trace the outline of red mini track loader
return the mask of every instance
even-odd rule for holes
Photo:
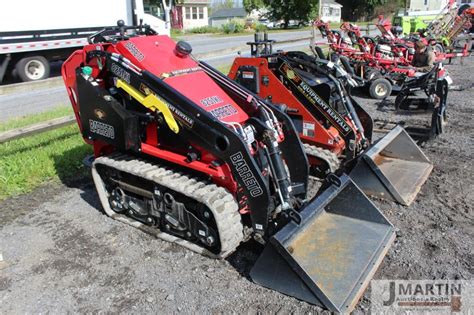
[[[374,205],[346,175],[327,177],[325,188],[314,199],[308,199],[308,161],[292,121],[281,109],[250,92],[208,65],[192,58],[190,45],[184,42],[175,43],[167,36],[160,36],[145,26],[125,27],[121,21],[117,27],[105,29],[90,38],[90,44],[72,54],[62,67],[62,75],[83,137],[94,149],[92,176],[105,213],[111,217],[203,254],[218,258],[225,258],[236,249],[239,243],[252,237],[266,246],[250,273],[251,279],[260,284],[336,312],[351,312],[394,239],[395,229]]]
[[[286,112],[291,118],[302,140],[312,168],[318,170],[334,171],[342,161],[342,170],[348,173],[360,188],[367,194],[409,205],[413,200],[432,170],[432,165],[423,153],[401,126],[394,129],[378,142],[372,142],[373,123],[371,118],[350,94],[345,86],[357,84],[352,82],[352,78],[345,70],[351,71],[350,66],[345,61],[346,69],[342,68],[332,61],[325,60],[321,50],[319,50],[320,59],[296,51],[272,53],[272,40],[255,34],[255,42],[250,43],[252,57],[236,57],[229,73],[229,77],[268,101],[277,104],[284,104]]]

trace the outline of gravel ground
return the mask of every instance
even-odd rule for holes
[[[151,236],[108,218],[99,212],[100,205],[89,179],[70,184],[47,184],[30,194],[7,200],[0,205],[0,313],[78,312],[83,313],[98,312],[209,313],[233,312],[242,313],[319,313],[322,309],[252,284],[247,274],[260,249],[253,243],[244,244],[227,260],[217,261],[194,254],[177,246],[157,240]],[[448,68],[456,84],[461,87],[463,91],[449,91],[449,124],[447,132],[436,139],[423,145],[423,149],[434,164],[434,170],[415,201],[410,207],[403,207],[390,202],[374,201],[399,230],[395,241],[374,278],[383,279],[472,279],[474,270],[473,235],[474,180],[472,163],[474,140],[472,121],[474,110],[474,88],[473,63],[470,59],[461,67],[458,62]],[[375,117],[406,118],[393,115],[383,103],[362,99],[363,104]],[[355,311],[364,314],[370,308],[370,293],[368,289]]]

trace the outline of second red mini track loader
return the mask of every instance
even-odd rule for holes
[[[346,171],[365,193],[409,205],[414,199],[431,172],[432,165],[420,149],[402,127],[397,127],[390,131],[382,140],[372,141],[373,122],[371,118],[350,94],[347,90],[345,81],[351,80],[351,76],[341,67],[330,61],[316,58],[301,52],[272,52],[272,41],[256,36],[256,41],[251,43],[252,57],[236,57],[228,76],[273,104],[286,104],[286,111],[293,121],[303,143],[311,165],[320,171],[322,163],[326,170],[333,172],[342,161],[342,170]]]

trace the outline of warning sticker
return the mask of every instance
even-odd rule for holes
[[[254,73],[252,72],[247,71],[243,71],[242,73],[242,77],[245,79],[253,79],[254,77]]]
[[[313,137],[315,136],[315,124],[310,122],[303,122],[303,134],[304,136]]]

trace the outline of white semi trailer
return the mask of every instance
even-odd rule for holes
[[[169,24],[165,23],[165,14],[162,4],[162,0],[84,0],[78,1],[56,0],[24,0],[22,1],[3,1],[0,10],[0,84],[7,75],[16,75],[23,81],[34,81],[49,77],[50,69],[50,62],[64,60],[75,50],[86,44],[88,36],[106,27],[116,25],[118,20],[123,20],[128,25],[138,25],[141,20],[160,34],[170,34]]]

